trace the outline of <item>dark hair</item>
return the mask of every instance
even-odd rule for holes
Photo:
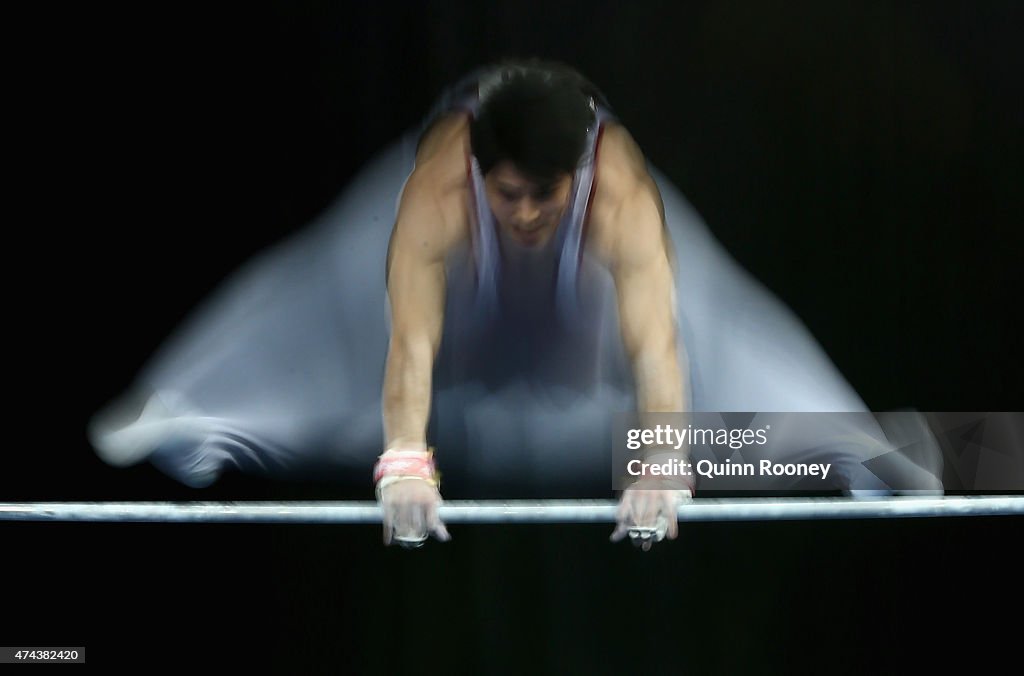
[[[480,85],[481,104],[470,128],[470,141],[473,152],[485,174],[502,161],[509,161],[520,171],[537,181],[550,182],[563,173],[573,174],[584,152],[588,130],[595,121],[595,98],[601,100],[599,92],[581,75],[567,66],[549,62],[530,61],[506,63],[482,78]]]

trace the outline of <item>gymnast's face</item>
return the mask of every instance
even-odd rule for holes
[[[485,177],[485,189],[491,209],[501,229],[517,243],[525,247],[540,247],[546,244],[555,232],[568,204],[572,178],[570,174],[562,174],[550,183],[539,183],[520,172],[507,160],[495,166]]]

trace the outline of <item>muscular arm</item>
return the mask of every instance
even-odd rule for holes
[[[660,195],[635,144],[623,130],[614,130],[603,145],[598,188],[599,202],[595,205],[596,229],[616,285],[622,339],[633,369],[639,413],[680,412],[689,409],[686,363],[677,346],[676,309],[670,244],[664,224]]]
[[[638,409],[643,413],[684,411],[686,405],[680,365],[677,352],[673,277],[663,237],[660,213],[646,190],[639,190],[622,204],[621,218],[631,224],[633,233],[623,239],[615,264],[612,268],[617,290],[620,324],[624,345],[632,364],[637,390]]]
[[[641,426],[650,427],[656,423],[651,414],[689,410],[687,363],[677,347],[676,311],[671,246],[665,226],[662,203],[656,185],[648,173],[643,157],[629,135],[620,128],[611,128],[601,148],[597,194],[594,207],[596,245],[605,256],[616,285],[622,339],[633,368]],[[620,540],[628,534],[633,542],[646,550],[664,535],[673,540],[678,534],[677,512],[681,499],[692,494],[692,483],[684,478],[669,479],[654,476],[639,478],[623,491],[612,541]],[[660,456],[666,453],[677,458],[688,457],[689,448],[647,448],[644,453]]]
[[[431,400],[431,383],[433,362],[441,340],[445,294],[444,256],[447,249],[445,216],[432,180],[414,172],[405,186],[389,248],[387,275],[387,285],[391,316],[391,333],[383,386],[383,409],[386,448],[399,444],[424,445]]]
[[[464,149],[467,133],[466,120],[456,117],[439,123],[422,142],[417,154],[416,166],[403,191],[389,247],[387,263],[387,284],[391,318],[391,333],[383,386],[383,412],[386,449],[398,445],[425,445],[427,423],[430,409],[433,363],[441,341],[445,300],[445,258],[451,248],[466,236]]]
[[[374,471],[383,512],[382,525],[385,545],[394,541],[408,547],[418,547],[430,534],[443,542],[451,538],[439,516],[441,499],[432,462],[426,452],[426,429],[430,410],[433,363],[441,341],[445,304],[445,260],[450,249],[466,235],[466,186],[464,149],[467,137],[465,119],[454,115],[437,123],[420,145],[414,171],[405,184],[389,246],[386,272],[391,321],[391,332],[383,386],[383,415],[386,447]]]

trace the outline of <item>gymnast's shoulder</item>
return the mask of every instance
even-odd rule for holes
[[[611,123],[603,129],[596,157],[595,187],[590,208],[588,247],[601,258],[611,262],[619,259],[633,251],[644,250],[660,246],[663,238],[663,206],[657,186],[647,169],[646,160],[638,145],[626,129],[621,124]]]
[[[415,165],[402,191],[395,231],[415,232],[417,240],[431,242],[437,254],[441,254],[468,237],[468,187],[466,166],[469,138],[469,123],[466,114],[449,114],[435,122],[421,138],[417,149]]]

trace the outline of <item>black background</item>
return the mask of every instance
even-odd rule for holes
[[[1018,345],[1022,153],[1021,9],[1013,2],[709,2],[509,2],[343,3],[286,2],[233,7],[171,5],[59,9],[33,20],[34,33],[16,66],[22,124],[11,129],[29,152],[18,156],[15,197],[29,203],[13,225],[8,256],[12,410],[3,500],[369,499],[371,489],[346,483],[287,484],[233,476],[202,492],[179,486],[147,466],[115,471],[94,458],[83,436],[87,416],[127,386],[149,353],[235,266],[314,219],[377,151],[417,123],[442,88],[472,68],[505,56],[544,56],[575,65],[602,88],[651,161],[671,177],[730,251],[803,319],[872,410],[1022,410]],[[608,544],[604,527],[460,527],[452,543],[411,553],[383,549],[373,527],[4,524],[6,592],[2,644],[86,645],[91,664],[242,662],[282,673],[444,671],[460,673],[793,673],[904,673],[906,666],[965,658],[981,663],[1009,653],[1007,624],[990,613],[1020,602],[1019,517],[970,520],[684,525],[680,542],[645,555]]]

